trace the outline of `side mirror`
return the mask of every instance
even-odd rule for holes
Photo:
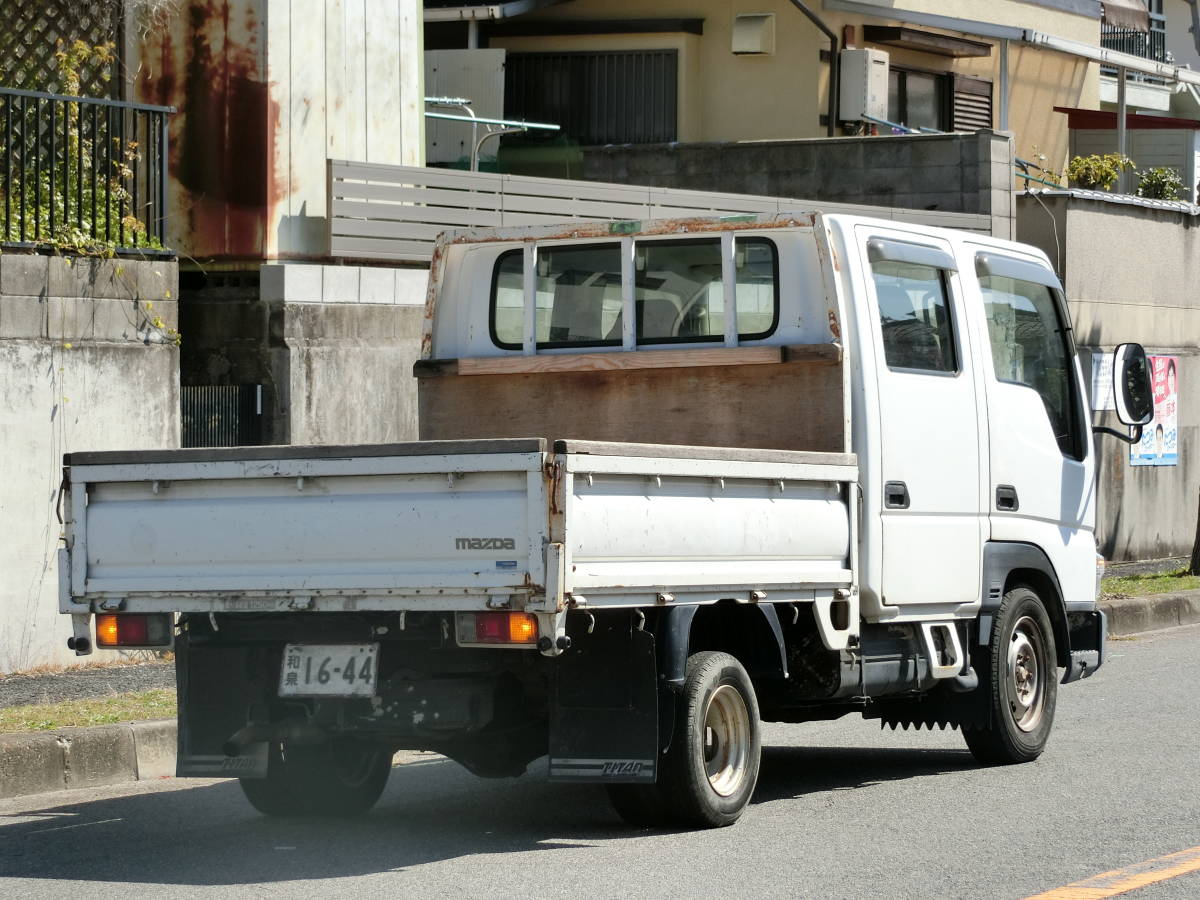
[[[1113,375],[1113,384],[1116,413],[1122,423],[1135,429],[1131,436],[1110,428],[1097,426],[1092,429],[1094,433],[1110,434],[1130,444],[1137,444],[1141,439],[1143,426],[1151,422],[1154,414],[1154,393],[1149,362],[1142,345],[1134,343],[1125,343],[1118,346],[1114,352]]]
[[[1113,370],[1115,406],[1118,417],[1123,424],[1134,426],[1144,426],[1152,420],[1154,412],[1154,395],[1149,363],[1143,347],[1135,343],[1123,343],[1115,349]]]

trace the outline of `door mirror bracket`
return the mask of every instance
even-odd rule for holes
[[[1132,445],[1140,443],[1143,432],[1143,425],[1136,425],[1132,434],[1124,433],[1115,429],[1103,426],[1092,426],[1092,434],[1104,434],[1112,436],[1122,441]]]

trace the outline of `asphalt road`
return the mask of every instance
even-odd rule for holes
[[[955,732],[881,732],[876,724],[854,719],[800,726],[767,726],[763,771],[754,802],[737,827],[705,832],[645,832],[622,826],[596,789],[548,785],[536,777],[484,782],[436,756],[395,768],[381,805],[363,819],[331,823],[272,821],[253,813],[233,781],[166,781],[0,801],[0,896],[18,898],[189,896],[376,897],[772,897],[1021,898],[1200,844],[1200,626],[1112,642],[1107,666],[1093,679],[1060,689],[1058,722],[1048,750],[1038,762],[1020,767],[977,768]],[[1138,889],[1129,897],[1200,898],[1200,871]]]

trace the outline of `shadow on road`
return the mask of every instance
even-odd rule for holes
[[[586,848],[602,842],[647,836],[649,832],[625,826],[610,809],[603,790],[592,786],[552,785],[535,776],[495,781],[477,779],[450,762],[437,758],[396,767],[380,805],[365,817],[341,820],[282,820],[265,818],[252,811],[234,781],[190,787],[182,780],[177,789],[47,807],[20,816],[31,820],[8,823],[0,816],[0,877],[200,886],[250,884],[347,877],[395,871],[473,855]],[[968,754],[945,750],[813,748],[766,748],[755,804],[972,767]]]
[[[979,766],[967,750],[890,748],[803,747],[764,747],[760,775],[753,804],[800,797],[819,792],[854,789],[880,783],[917,778],[953,771],[969,770]]]

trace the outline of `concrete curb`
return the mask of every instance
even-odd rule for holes
[[[1175,593],[1103,600],[1098,606],[1107,614],[1109,634],[1116,636],[1123,636],[1185,625],[1200,623],[1200,589]]]
[[[175,720],[155,720],[88,728],[66,728],[51,732],[0,734],[0,799],[53,791],[122,783],[173,775],[175,767],[176,725]]]

